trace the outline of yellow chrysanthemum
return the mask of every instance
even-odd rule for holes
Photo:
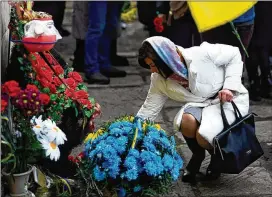
[[[161,126],[159,124],[155,124],[154,126],[157,130],[161,130]]]
[[[87,134],[89,135],[85,138],[84,143],[88,142],[91,138],[91,140],[97,139],[96,138],[104,133],[104,130],[100,128],[101,129],[99,129],[94,133]]]
[[[145,123],[143,125],[143,130],[146,131],[146,129],[148,125],[149,124]]]

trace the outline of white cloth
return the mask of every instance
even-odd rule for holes
[[[24,36],[27,37],[31,37],[35,38],[40,36],[43,35],[43,36],[56,35],[56,40],[58,40],[62,38],[57,29],[55,28],[53,20],[33,20],[25,24],[24,29]]]
[[[188,67],[190,92],[184,88],[177,82],[171,79],[165,79],[157,73],[152,73],[150,88],[146,100],[137,114],[137,116],[146,119],[155,120],[162,108],[168,98],[182,102],[187,102],[177,114],[174,120],[174,127],[175,131],[179,131],[184,109],[189,106],[195,106],[204,107],[202,114],[201,124],[199,130],[200,135],[204,137],[208,142],[212,144],[213,138],[224,129],[220,109],[220,103],[218,98],[213,100],[209,99],[211,97],[217,94],[220,89],[223,88],[229,89],[234,91],[234,101],[243,116],[247,114],[249,109],[249,101],[248,92],[241,82],[241,78],[243,69],[243,64],[240,53],[238,48],[232,46],[220,44],[211,44],[204,42],[199,46],[186,49],[179,47]],[[230,103],[225,103],[224,106],[225,111],[229,124],[233,123],[235,119],[232,106]]]

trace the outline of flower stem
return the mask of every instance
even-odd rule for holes
[[[242,42],[241,38],[238,32],[233,23],[234,22],[230,22],[230,24],[233,30],[234,35],[236,36],[240,43],[247,57],[249,57],[248,53],[243,43]]]

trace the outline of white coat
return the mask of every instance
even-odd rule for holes
[[[174,130],[179,132],[184,109],[189,106],[196,106],[203,107],[201,123],[199,129],[199,133],[211,144],[215,136],[223,130],[223,123],[220,108],[220,102],[218,98],[214,99],[208,99],[219,93],[222,88],[232,90],[234,93],[234,101],[243,116],[247,114],[249,109],[249,99],[248,92],[241,82],[241,80],[243,69],[243,64],[240,53],[238,48],[232,46],[220,44],[210,44],[205,42],[198,46],[186,49],[178,47],[184,58],[188,69],[189,81],[189,91],[179,84],[178,82],[171,79],[165,79],[160,75],[152,72],[150,88],[146,100],[137,114],[136,115],[145,119],[155,120],[162,108],[168,98],[178,101],[186,103],[177,114],[174,119]],[[225,103],[224,108],[228,121],[231,125],[235,120],[234,112],[231,103]]]

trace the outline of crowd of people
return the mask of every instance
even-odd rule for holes
[[[271,54],[272,42],[272,27],[270,23],[272,3],[261,1],[245,13],[232,21],[240,36],[244,49],[234,32],[230,23],[212,29],[203,33],[199,33],[186,1],[139,1],[137,4],[139,21],[144,25],[150,36],[162,36],[168,38],[177,45],[186,48],[194,46],[199,46],[202,42],[226,44],[239,47],[245,67],[245,72],[248,76],[250,99],[255,101],[259,101],[263,98],[272,98],[270,90],[272,85],[271,68],[269,58]],[[73,66],[76,71],[85,72],[88,83],[97,84],[110,84],[110,78],[117,77],[126,77],[126,72],[118,69],[118,66],[128,66],[130,62],[124,57],[117,56],[117,40],[121,33],[120,18],[124,2],[90,1],[92,2],[76,1],[73,4],[73,19],[72,34],[76,41],[76,49],[74,52]],[[65,6],[65,2],[55,2],[55,6],[49,6],[41,2],[35,2],[34,9],[47,12],[52,15],[56,26],[62,36],[67,36],[71,33],[61,27]],[[157,17],[162,18],[164,29],[159,32],[155,30],[154,19]]]

